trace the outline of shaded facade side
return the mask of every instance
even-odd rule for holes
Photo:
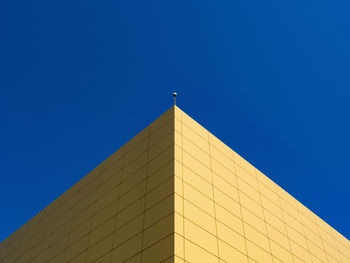
[[[42,262],[147,262],[173,262],[174,246],[174,129],[174,110],[171,108],[105,161],[32,219],[0,244],[0,263],[25,262],[37,263]]]
[[[175,248],[176,262],[199,262],[203,263],[222,262],[294,262],[336,262],[341,263],[350,262],[350,248],[349,241],[267,177],[237,154],[182,111],[176,107],[175,114]]]

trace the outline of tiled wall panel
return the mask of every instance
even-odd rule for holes
[[[176,142],[175,155],[179,156],[175,164],[175,232],[177,236],[181,237],[175,247],[175,254],[180,262],[295,262],[336,262],[341,263],[350,262],[350,248],[349,241],[333,229],[285,191],[179,109],[175,108],[175,126]]]
[[[0,263],[7,263],[18,262],[24,263],[94,262],[105,263],[116,262],[174,262],[174,252],[174,113],[172,108],[140,133],[95,169],[13,234],[0,244]]]

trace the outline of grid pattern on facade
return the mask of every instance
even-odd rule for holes
[[[179,263],[234,262],[325,262],[350,263],[350,242],[290,195],[233,151],[177,107],[173,107],[135,137],[31,220],[0,244],[0,262],[37,263],[87,262],[110,263],[120,262],[139,263],[175,262]]]
[[[281,188],[220,141],[178,108],[175,111],[175,246],[176,262],[265,262],[337,262],[341,263],[350,262],[350,242]]]
[[[25,262],[37,263],[42,262],[96,262],[100,263],[111,262],[172,262],[174,251],[173,238],[174,214],[174,135],[173,108],[164,114],[66,192],[13,234],[0,244],[0,263]]]

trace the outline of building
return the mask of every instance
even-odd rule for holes
[[[141,132],[32,219],[0,244],[0,262],[40,263],[83,262],[110,263],[126,262],[130,263],[185,262],[195,263],[270,262],[332,262],[343,263],[350,262],[350,244],[348,240],[228,147],[178,108],[174,106]]]

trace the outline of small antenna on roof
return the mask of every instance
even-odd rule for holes
[[[175,92],[171,95],[173,95],[174,101],[174,105],[176,105],[176,99],[177,93]]]

